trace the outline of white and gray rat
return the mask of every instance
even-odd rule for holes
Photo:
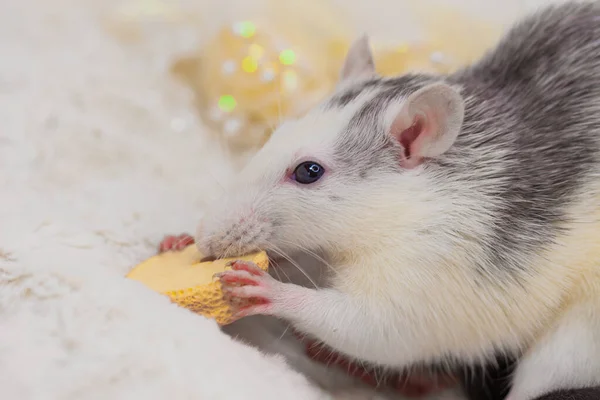
[[[230,297],[261,299],[257,305],[239,311],[239,316],[262,314],[277,316],[342,353],[383,367],[400,368],[418,363],[483,364],[499,354],[520,358],[511,380],[508,400],[527,400],[562,389],[600,385],[600,6],[599,2],[553,5],[521,21],[478,63],[446,76],[413,74],[390,78],[377,77],[366,37],[355,42],[349,52],[335,94],[300,119],[284,122],[242,171],[228,194],[208,209],[196,235],[200,251],[219,257],[240,255],[259,249],[289,253],[308,251],[326,254],[331,275],[327,288],[308,288],[275,280],[249,264],[238,263],[219,277]]]

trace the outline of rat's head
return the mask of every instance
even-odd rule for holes
[[[240,173],[231,189],[208,210],[198,229],[198,246],[203,253],[221,257],[238,255],[260,249],[286,253],[305,250],[338,253],[369,250],[367,246],[382,246],[401,229],[409,233],[413,223],[423,216],[422,203],[431,199],[431,188],[425,173],[429,162],[439,157],[449,149],[458,135],[463,119],[463,101],[457,91],[436,77],[415,75],[384,79],[377,76],[367,39],[363,37],[353,44],[344,63],[338,88],[332,97],[300,119],[285,122]]]

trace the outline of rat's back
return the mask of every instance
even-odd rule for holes
[[[494,199],[496,219],[493,238],[488,244],[489,259],[496,267],[511,270],[535,261],[528,255],[548,257],[543,251],[570,253],[558,249],[556,242],[584,229],[591,235],[600,225],[600,2],[570,3],[552,6],[521,21],[478,63],[448,78],[462,87],[466,105],[464,125],[453,152],[447,160],[461,180],[472,180],[476,175],[480,183],[479,189]],[[598,249],[593,255],[600,257],[600,242],[590,237],[585,242]]]
[[[468,181],[477,176],[480,190],[488,194],[494,218],[492,239],[486,242],[488,266],[502,282],[507,271],[526,290],[529,300],[508,311],[513,316],[525,310],[542,325],[538,338],[527,345],[527,354],[518,365],[512,385],[512,395],[519,399],[564,387],[581,387],[600,383],[597,377],[600,370],[600,336],[596,333],[600,327],[600,1],[552,6],[521,21],[480,62],[449,77],[450,81],[462,86],[466,104],[465,121],[454,151],[447,161],[461,180]],[[545,296],[556,299],[555,313],[545,321],[536,302]],[[507,298],[513,297],[515,290],[510,290]],[[468,162],[458,161],[466,155]]]
[[[589,80],[591,84],[600,82],[600,1],[591,2],[571,2],[549,6],[515,24],[511,30],[503,37],[499,44],[469,71],[469,75],[481,81],[503,83],[512,86],[526,85],[533,83],[554,90],[565,90],[565,83],[575,83],[579,80]],[[560,82],[565,79],[570,82]]]

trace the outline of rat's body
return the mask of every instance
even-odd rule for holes
[[[239,314],[265,313],[287,319],[297,328],[350,356],[391,368],[438,362],[479,365],[499,353],[521,356],[513,380],[509,400],[528,400],[557,389],[600,385],[600,4],[553,7],[520,23],[481,62],[447,77],[415,75],[386,79],[376,77],[365,39],[356,43],[348,56],[339,88],[332,97],[300,120],[285,122],[241,174],[235,191],[209,211],[199,230],[198,244],[203,251],[220,257],[260,249],[290,252],[308,250],[326,252],[331,264],[331,279],[327,289],[313,289],[277,282],[247,267],[234,269],[220,278],[233,297],[257,297],[267,302]],[[304,161],[316,162],[326,172],[309,184],[306,171],[293,169]],[[243,287],[228,286],[243,279]],[[297,183],[299,171],[306,181]],[[318,176],[317,166],[309,175]]]

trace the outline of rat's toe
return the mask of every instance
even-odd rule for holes
[[[187,234],[182,234],[177,236],[173,235],[167,235],[161,242],[159,246],[159,253],[176,250],[182,250],[188,246],[194,243],[194,239],[191,235]]]
[[[181,250],[195,243],[195,241],[193,237],[187,234],[183,234],[178,236],[176,241],[175,244],[175,249],[177,250]]]
[[[263,270],[254,263],[249,261],[243,261],[238,260],[229,264],[233,270],[240,271],[247,271],[250,275],[259,276],[263,276],[267,273]]]

